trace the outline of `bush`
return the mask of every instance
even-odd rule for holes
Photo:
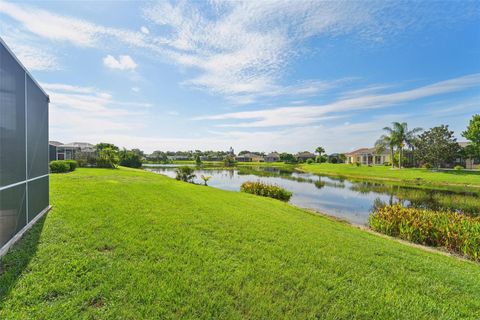
[[[142,163],[140,155],[133,152],[134,151],[125,150],[125,149],[121,151],[120,150],[119,155],[120,160],[119,165],[134,168],[140,168],[142,165]]]
[[[102,168],[116,168],[119,161],[118,151],[114,149],[108,147],[106,148],[100,149],[98,152],[98,156],[96,160],[96,163],[97,167]]]
[[[359,162],[355,162],[355,165],[358,167],[362,166],[361,165],[361,163]]]
[[[309,164],[313,164],[314,162],[314,160],[310,158],[306,160],[306,163]]]
[[[425,245],[445,248],[450,251],[460,254],[474,260],[480,261],[480,217],[474,217],[449,211],[443,212],[402,207],[400,204],[390,206],[386,206],[382,208],[377,208],[371,215],[369,220],[371,229],[379,232],[406,240]]]
[[[425,163],[425,165],[424,163],[422,167],[425,169],[429,169],[428,170],[432,169],[432,165],[429,163]]]
[[[260,182],[254,182],[246,181],[241,186],[240,191],[261,196],[268,197],[280,200],[286,202],[290,200],[292,193],[287,190],[275,185],[272,185]]]
[[[194,173],[194,168],[187,166],[181,166],[183,167],[178,167],[176,170],[176,179],[181,181],[188,182],[193,182],[193,180],[196,176]]]
[[[69,171],[75,171],[75,169],[76,169],[78,165],[77,161],[73,160],[67,160],[65,161],[69,166]]]
[[[334,157],[334,158],[331,159],[331,163],[333,164],[337,164],[338,163],[338,159]]]
[[[52,173],[62,173],[69,172],[71,167],[67,161],[61,160],[57,160],[55,161],[51,161],[49,164],[51,174]]]
[[[460,165],[456,165],[454,168],[454,170],[459,171],[461,171],[465,169],[464,167]]]
[[[391,166],[391,163],[387,161],[386,161],[382,163],[384,164],[382,165],[387,166]]]

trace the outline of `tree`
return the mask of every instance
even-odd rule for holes
[[[202,162],[199,154],[198,153],[195,157],[195,161],[197,166],[201,166],[202,164]]]
[[[132,152],[137,155],[141,158],[145,158],[145,153],[141,150],[137,148],[133,148],[135,149],[131,149]]]
[[[281,161],[283,161],[285,163],[290,164],[297,163],[297,161],[293,154],[287,153],[281,153],[279,156]]]
[[[183,167],[178,167],[176,170],[176,179],[181,181],[188,182],[193,182],[193,180],[196,176],[194,173],[194,168],[187,166],[181,166]]]
[[[207,182],[213,177],[211,176],[209,176],[201,175],[201,179],[204,181],[204,185],[207,186]]]
[[[325,150],[323,147],[320,146],[316,148],[315,150],[316,154],[317,152],[320,158],[321,158],[323,152],[324,154]]]
[[[465,152],[468,156],[473,158],[480,157],[480,114],[472,115],[472,118],[469,123],[469,124],[464,132],[462,132],[462,136],[471,141],[471,144],[465,148]]]
[[[413,144],[417,135],[423,129],[419,128],[415,128],[411,130],[408,130],[408,126],[406,122],[392,122],[392,127],[385,127],[384,129],[387,133],[378,140],[376,144],[377,148],[384,149],[388,147],[391,152],[392,166],[393,168],[394,152],[394,147],[398,148],[399,152],[399,158],[398,166],[401,170],[402,167],[403,151],[406,146],[413,149]]]
[[[419,135],[418,140],[416,143],[416,151],[418,159],[425,164],[430,164],[437,168],[439,168],[453,161],[458,154],[461,148],[454,137],[454,132],[449,130],[447,125],[442,125],[430,129]]]
[[[339,155],[339,160],[343,163],[345,163],[346,159],[346,155],[342,153],[342,154]]]
[[[232,155],[231,154],[227,155],[224,159],[224,165],[227,167],[231,167],[235,165],[236,163],[235,157]]]
[[[132,150],[131,151],[127,150],[124,148],[123,150],[119,152],[119,156],[120,162],[118,163],[122,166],[130,167],[135,168],[140,168],[142,165],[142,161],[140,155]]]
[[[377,140],[375,144],[375,148],[376,148],[378,153],[384,150],[389,149],[391,154],[391,163],[392,169],[394,166],[394,150],[396,143],[395,139],[393,135],[393,131],[390,127],[386,127],[383,129],[389,133],[383,135]]]
[[[104,168],[116,168],[119,162],[118,150],[113,149],[110,147],[103,147],[98,151],[98,155],[96,161],[97,167]]]
[[[100,142],[102,143],[98,143],[95,147],[97,151],[103,150],[104,149],[109,148],[113,150],[118,151],[119,149],[116,145],[109,143]]]

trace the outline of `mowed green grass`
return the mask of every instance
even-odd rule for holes
[[[189,184],[139,170],[78,169],[74,173],[51,175],[51,202],[54,209],[27,234],[1,261],[0,290],[0,319],[241,319],[480,319],[480,265],[474,263],[412,247],[294,207],[276,200]]]
[[[354,165],[346,164],[337,164],[324,163],[320,164],[303,164],[299,166],[301,170],[307,172],[321,174],[335,175],[347,177],[397,181],[408,183],[438,185],[448,185],[471,186],[480,187],[480,171],[469,171],[465,170],[459,171],[454,170],[438,172],[430,170],[418,168],[413,168],[393,169],[389,166],[362,166],[358,167]]]

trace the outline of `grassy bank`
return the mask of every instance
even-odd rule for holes
[[[95,169],[79,169],[72,173],[51,176],[52,211],[21,240],[0,263],[0,319],[143,319],[173,318],[276,319],[280,318],[359,319],[452,319],[480,317],[480,268],[478,264],[412,247],[296,208],[277,200],[183,183],[152,173],[123,168],[119,170]]]
[[[371,166],[373,167],[363,166],[357,167],[353,165],[345,164],[337,164],[323,163],[321,164],[302,164],[298,166],[302,171],[319,174],[334,175],[346,177],[391,181],[396,181],[409,184],[450,185],[480,187],[480,171],[454,171],[456,170],[437,172],[425,169],[417,168],[392,169],[388,166]]]

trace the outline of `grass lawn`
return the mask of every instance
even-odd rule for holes
[[[430,170],[418,168],[391,169],[389,166],[371,166],[373,167],[363,166],[357,167],[353,165],[345,164],[337,164],[324,163],[320,164],[303,164],[298,167],[302,170],[308,172],[320,174],[334,175],[357,178],[397,181],[408,183],[436,185],[447,185],[470,186],[480,187],[480,171],[455,171],[455,170],[440,172],[435,172]]]
[[[51,175],[51,202],[54,209],[32,229],[0,262],[0,319],[158,319],[173,318],[210,319],[214,318],[233,319],[247,318],[256,319],[480,319],[480,265],[437,253],[429,252],[366,232],[346,224],[315,215],[276,200],[189,184],[139,170],[123,169],[118,170],[98,169],[79,169],[73,173]]]

